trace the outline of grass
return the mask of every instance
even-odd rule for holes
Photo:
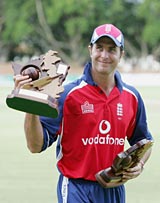
[[[128,199],[127,203],[155,203],[159,203],[159,198],[160,184],[159,180],[160,176],[159,171],[160,166],[159,157],[159,148],[160,138],[159,133],[160,129],[159,125],[160,119],[160,95],[158,94],[159,90],[159,87],[140,87],[138,88],[142,95],[145,103],[147,113],[148,121],[149,128],[154,138],[154,142],[155,142],[152,150],[152,154],[150,158],[146,164],[145,168],[142,174],[138,178],[128,182],[126,185],[127,193],[127,199]]]
[[[58,175],[56,167],[55,148],[55,144],[46,151],[40,154],[32,154],[27,150],[23,128],[24,113],[8,108],[5,103],[5,99],[8,93],[10,95],[11,87],[1,87],[0,94],[1,99],[0,104],[1,113],[0,114],[1,127],[0,140],[0,155],[1,159],[0,176],[0,202],[5,203],[49,203],[56,202],[56,186]],[[127,195],[127,203],[158,203],[159,201],[160,182],[159,181],[160,177],[159,172],[160,164],[158,154],[159,156],[159,148],[158,144],[160,143],[159,129],[160,115],[159,111],[160,107],[160,102],[159,87],[138,87],[144,99],[147,111],[149,127],[154,136],[155,142],[152,155],[146,166],[145,170],[143,172],[138,178],[128,182],[126,185]]]
[[[6,94],[10,94],[10,88],[1,88],[0,93],[0,97],[4,99],[1,101],[0,106],[1,112],[0,116],[1,124],[1,128],[0,139],[1,137],[0,148],[1,163],[0,172],[0,202],[5,203],[42,203],[46,202],[48,203],[52,202],[56,202],[56,184],[58,175],[55,164],[56,163],[55,152],[55,147],[49,148],[46,152],[39,154],[31,154],[28,150],[26,146],[25,138],[23,128],[24,113],[8,108],[5,103]]]

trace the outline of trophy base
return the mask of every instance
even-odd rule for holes
[[[17,90],[13,90],[11,94],[7,96],[6,101],[8,107],[13,108],[13,109],[41,116],[51,117],[52,118],[56,118],[58,115],[58,107],[56,99],[52,98],[52,97],[46,94],[29,90],[23,89],[19,89]]]
[[[111,167],[110,167],[106,169],[98,172],[98,174],[97,172],[95,176],[96,178],[96,179],[101,186],[107,188],[109,185],[109,183],[116,183],[120,181],[121,181],[122,176],[121,178],[121,176],[116,176],[113,172]]]

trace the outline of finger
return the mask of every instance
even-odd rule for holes
[[[127,180],[135,178],[140,175],[141,171],[139,169],[138,171],[132,172],[124,172],[122,178],[123,179],[127,179]]]
[[[126,169],[127,172],[132,172],[141,171],[142,168],[140,164],[139,164],[134,167]]]
[[[20,75],[17,75],[13,76],[13,80],[16,81],[21,81],[29,78],[29,76],[27,75],[23,76],[19,74]]]
[[[33,80],[30,78],[29,78],[28,74],[27,76],[17,75],[15,76],[14,77],[15,88],[21,88],[24,84],[29,83]]]
[[[134,175],[131,173],[123,173],[122,178],[123,179],[128,179],[126,180],[131,179],[132,179]]]

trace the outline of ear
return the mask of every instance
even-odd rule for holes
[[[120,60],[125,54],[124,50],[121,50],[120,53]]]
[[[92,54],[92,46],[90,45],[89,44],[88,48],[90,56],[91,58]]]

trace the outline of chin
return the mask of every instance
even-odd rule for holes
[[[114,72],[115,69],[109,68],[101,68],[101,70],[100,68],[98,72],[104,75],[108,75]]]

